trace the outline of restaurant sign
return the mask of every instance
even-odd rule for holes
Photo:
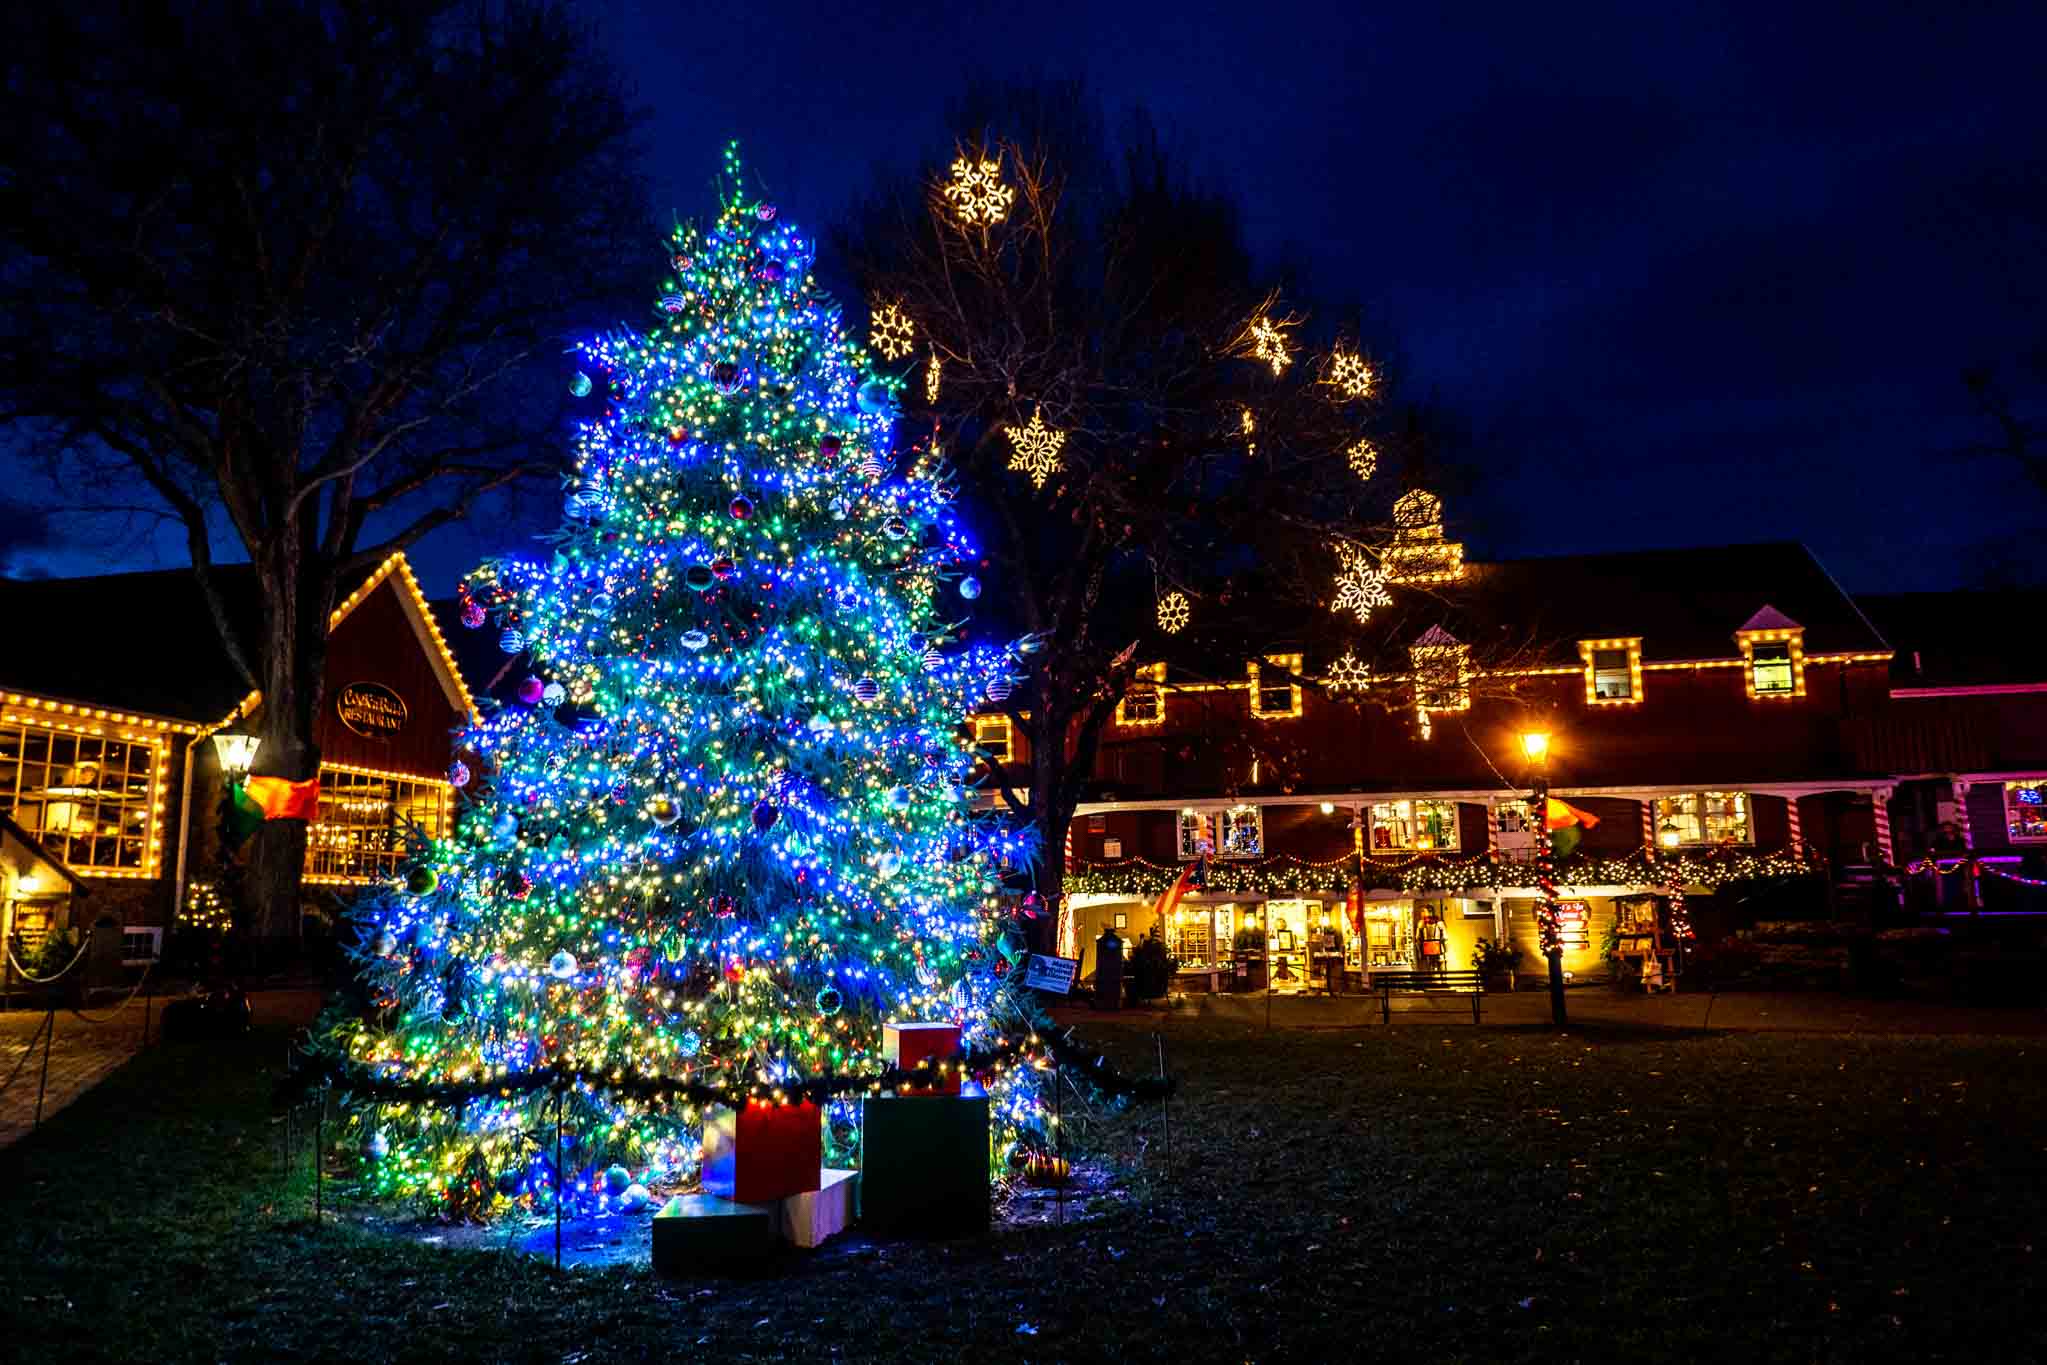
[[[389,738],[403,730],[409,719],[409,711],[404,701],[390,688],[374,682],[355,682],[341,688],[336,699],[337,716],[348,729],[362,736],[373,738]]]

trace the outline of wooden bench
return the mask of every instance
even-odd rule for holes
[[[1390,1023],[1392,994],[1396,991],[1421,994],[1425,997],[1438,994],[1470,995],[1473,1024],[1479,1024],[1484,987],[1482,974],[1479,970],[1393,971],[1374,969],[1370,974],[1370,988],[1380,994],[1382,1006],[1382,1022]]]

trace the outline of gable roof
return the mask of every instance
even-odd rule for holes
[[[2034,624],[2047,619],[2047,590],[1958,590],[1864,595],[1858,599],[1897,649],[1891,665],[1891,683],[1899,688],[2009,685],[2047,683],[2047,639]]]
[[[0,626],[27,647],[11,649],[0,667],[0,688],[211,725],[238,711],[251,691],[228,657],[193,571],[182,569],[62,579],[0,580]],[[330,631],[376,588],[390,582],[429,655],[437,659],[452,701],[465,711],[475,710],[464,680],[403,554],[394,554],[378,565],[343,580]],[[231,627],[245,640],[260,638],[260,587],[250,565],[216,566],[214,576]]]

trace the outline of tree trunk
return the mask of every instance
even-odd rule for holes
[[[1050,706],[1037,718],[1031,736],[1032,781],[1031,810],[1042,843],[1036,885],[1046,907],[1046,916],[1032,946],[1035,952],[1056,952],[1062,947],[1058,928],[1066,912],[1064,904],[1065,839],[1073,812],[1073,803],[1062,796],[1068,759],[1065,751],[1070,719],[1062,708]]]
[[[260,666],[264,686],[257,731],[261,742],[252,772],[298,781],[316,776],[321,762],[313,725],[323,699],[328,617],[333,591],[324,567],[303,568],[293,544],[258,563],[264,601],[264,644]],[[252,965],[259,971],[273,971],[293,963],[299,952],[302,883],[308,838],[308,823],[298,820],[265,820],[251,839],[245,888]]]

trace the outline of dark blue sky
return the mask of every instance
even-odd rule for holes
[[[939,110],[968,78],[1087,77],[1109,109],[1145,104],[1205,179],[1237,190],[1254,247],[1267,261],[1301,261],[1317,295],[1363,304],[1405,368],[1405,389],[1462,413],[1485,456],[1482,487],[1450,507],[1485,556],[1783,538],[1807,540],[1848,586],[1870,590],[1966,583],[2046,511],[2015,469],[1950,453],[1980,434],[1958,376],[1967,365],[2011,363],[2047,338],[2047,125],[2037,94],[2047,10],[2035,5],[1529,5],[1031,4],[707,6],[598,0],[585,7],[655,113],[649,140],[659,207],[702,214],[722,140],[742,137],[751,167],[789,215],[821,228],[874,172],[947,156]],[[439,587],[512,528],[448,535],[421,557]]]

